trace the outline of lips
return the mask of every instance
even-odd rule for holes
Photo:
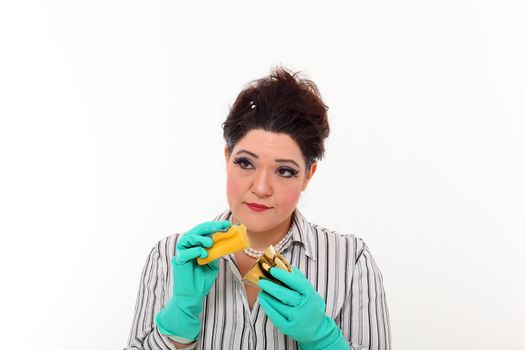
[[[261,210],[266,209],[267,209],[271,208],[264,205],[256,203],[245,203],[248,205],[254,208],[261,209]]]

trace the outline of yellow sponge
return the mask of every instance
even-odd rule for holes
[[[227,232],[222,232],[220,231],[210,235],[214,243],[212,247],[208,249],[208,257],[203,259],[201,258],[197,258],[198,265],[204,265],[225,255],[250,247],[250,243],[248,238],[246,226],[242,224],[238,225],[232,225]]]

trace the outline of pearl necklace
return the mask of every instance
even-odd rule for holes
[[[248,247],[243,250],[243,251],[247,256],[258,259],[259,258],[264,254],[264,250],[257,250],[250,247]],[[284,236],[274,247],[274,249],[278,252],[280,252],[284,244],[292,234],[292,231],[290,230],[287,235]]]

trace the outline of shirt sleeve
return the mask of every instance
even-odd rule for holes
[[[163,306],[163,297],[166,290],[165,281],[162,275],[164,271],[169,271],[165,266],[163,269],[157,246],[155,246],[148,256],[144,267],[141,276],[133,320],[127,345],[123,350],[190,350],[195,348],[196,343],[194,343],[182,348],[178,348],[165,336],[159,333],[158,329],[155,323],[155,316]]]
[[[357,255],[351,281],[350,293],[346,298],[344,302],[340,313],[336,320],[340,325],[344,336],[350,344],[352,350],[391,350],[391,337],[389,316],[383,284],[382,275],[377,266],[366,244],[362,243],[362,247]]]

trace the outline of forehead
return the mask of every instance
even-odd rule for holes
[[[300,148],[296,141],[291,138],[288,134],[270,132],[263,130],[251,130],[240,140],[239,140],[233,150],[233,154],[242,149],[250,151],[259,156],[259,158],[286,158],[293,159],[299,162],[302,160],[302,153]]]

